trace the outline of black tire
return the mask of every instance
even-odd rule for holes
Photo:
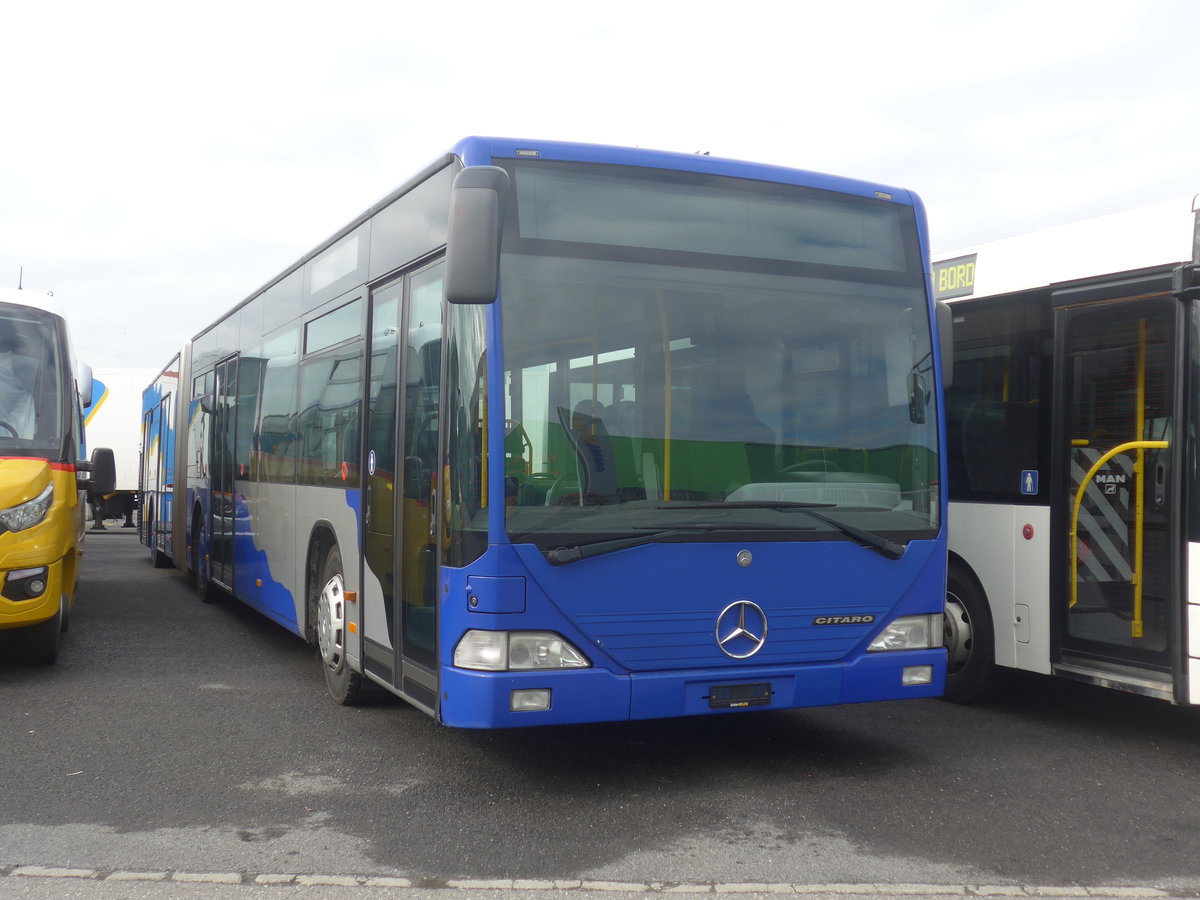
[[[310,587],[309,614],[316,623],[317,655],[331,696],[339,705],[350,706],[362,705],[370,700],[368,685],[362,675],[351,668],[346,655],[346,637],[347,633],[342,560],[339,549],[335,544],[327,552],[319,570],[320,574]]]
[[[65,612],[60,601],[59,610],[53,617],[41,623],[25,628],[21,639],[24,643],[24,655],[27,662],[34,665],[53,665],[57,660],[61,643],[61,635],[64,629]]]
[[[204,573],[201,555],[202,517],[198,508],[193,515],[191,560],[190,560],[196,593],[202,603],[214,603],[218,598],[217,590]]]
[[[972,575],[961,566],[952,563],[948,572],[946,605],[944,612],[944,642],[948,653],[946,684],[943,698],[951,702],[967,704],[981,702],[995,697],[1007,684],[1011,671],[995,664],[995,629],[986,596]]]

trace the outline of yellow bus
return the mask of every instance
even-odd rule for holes
[[[57,659],[60,641],[74,603],[85,525],[85,492],[110,493],[116,470],[111,450],[96,450],[91,461],[85,461],[82,406],[90,400],[92,385],[90,368],[75,363],[63,315],[53,298],[20,290],[0,290],[0,630],[21,629],[15,643],[29,663],[50,664]]]

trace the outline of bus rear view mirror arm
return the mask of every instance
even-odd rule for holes
[[[485,304],[495,301],[499,285],[499,259],[505,209],[509,192],[509,177],[504,169],[493,166],[466,167],[455,177],[449,208],[445,286],[447,299],[452,304]]]

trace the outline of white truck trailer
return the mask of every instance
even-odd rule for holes
[[[157,374],[157,370],[138,368],[94,368],[93,402],[84,409],[87,446],[113,448],[116,466],[115,490],[110,494],[90,497],[94,530],[105,530],[104,519],[122,519],[121,527],[136,528],[134,516],[138,503],[142,391]]]

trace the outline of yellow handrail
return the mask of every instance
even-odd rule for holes
[[[1131,637],[1140,638],[1144,636],[1143,605],[1143,577],[1144,519],[1145,515],[1144,494],[1145,447],[1138,447],[1134,469],[1136,478],[1135,489],[1135,540],[1133,618],[1131,625]],[[1137,366],[1136,435],[1145,436],[1146,348],[1146,319],[1139,319],[1139,340]]]
[[[1132,450],[1165,449],[1169,446],[1169,442],[1164,440],[1143,440],[1124,443],[1111,449],[1097,460],[1082,480],[1076,493],[1071,521],[1070,538],[1070,555],[1071,597],[1068,608],[1074,608],[1078,601],[1077,567],[1078,563],[1078,519],[1085,491],[1100,468],[1116,455]],[[1141,569],[1142,561],[1139,555],[1135,560],[1135,570],[1134,575],[1135,593],[1140,597]],[[1135,466],[1135,477],[1140,479],[1142,475],[1140,470],[1144,464],[1140,457]],[[1135,525],[1139,532],[1142,527],[1139,510],[1139,518]],[[1140,546],[1140,532],[1135,538]],[[1136,610],[1140,618],[1140,609]]]

